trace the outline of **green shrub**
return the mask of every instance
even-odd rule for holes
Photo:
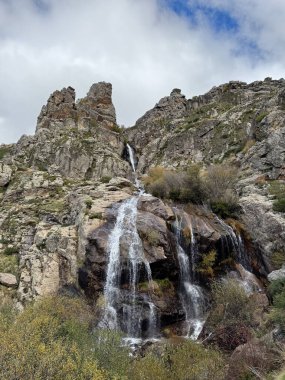
[[[240,210],[240,208],[237,204],[224,202],[223,201],[219,201],[217,202],[211,202],[211,208],[214,213],[218,215],[222,218],[224,219],[237,216]]]
[[[218,253],[214,250],[212,250],[206,254],[203,255],[201,260],[196,269],[197,272],[204,276],[209,277],[213,277],[214,273],[213,267],[215,263],[217,254]]]
[[[275,201],[273,203],[273,210],[279,212],[285,212],[285,184],[283,181],[277,180],[271,182],[269,188],[269,192],[275,199]]]
[[[7,272],[16,275],[18,274],[19,265],[18,261],[18,257],[15,255],[0,255],[0,272]]]
[[[281,251],[276,251],[271,254],[270,258],[270,262],[275,270],[281,268],[284,263],[285,265],[285,251],[283,250]]]
[[[20,251],[19,250],[17,247],[13,246],[14,247],[6,247],[3,252],[4,254],[8,256],[11,255],[16,254]]]
[[[109,183],[112,178],[111,176],[102,176],[100,180],[101,182],[107,184],[105,183]]]
[[[0,334],[0,377],[6,380],[19,379],[23,380],[38,379],[50,379],[59,380],[65,378],[71,380],[83,380],[87,379],[102,380],[106,378],[103,371],[99,369],[94,352],[92,350],[92,342],[89,337],[88,327],[92,316],[84,302],[78,299],[69,299],[60,297],[47,299],[26,308],[20,315],[16,316],[14,323],[7,323],[5,316],[1,313]]]
[[[225,362],[223,356],[216,350],[210,349],[206,349],[201,345],[191,341],[186,341],[179,344],[168,344],[163,347],[162,351],[158,353],[152,350],[146,354],[144,358],[138,358],[133,361],[129,378],[136,380],[163,380],[167,379],[172,380],[196,380],[200,379],[207,380],[219,380],[224,378],[225,374]]]
[[[86,198],[88,199],[84,199],[86,200],[84,201],[87,208],[87,209],[91,209],[92,205],[93,202],[91,198]]]
[[[102,220],[103,218],[103,217],[102,213],[93,213],[89,215],[89,219],[98,219]]]
[[[6,146],[2,146],[1,148],[0,146],[0,159],[1,161],[4,157],[6,155],[10,152],[11,148]]]
[[[266,111],[262,111],[261,113],[257,115],[255,119],[257,123],[258,121],[258,123],[261,122],[268,114],[268,112]]]
[[[158,245],[160,240],[160,236],[158,232],[159,231],[149,229],[144,232],[143,236],[152,246],[156,246]]]
[[[285,278],[280,278],[282,279],[278,279],[271,282],[268,289],[273,299],[273,307],[270,313],[270,319],[273,323],[278,325],[284,334],[285,332]]]
[[[285,211],[285,198],[284,198],[277,200],[273,202],[273,210],[275,211],[284,213]]]
[[[220,326],[228,326],[242,323],[246,325],[250,324],[251,318],[254,311],[254,306],[252,305],[248,296],[237,280],[230,279],[226,281],[215,281],[212,285],[213,304],[207,323],[212,328]]]

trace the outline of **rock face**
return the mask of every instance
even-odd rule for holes
[[[283,252],[285,260],[285,225],[284,214],[276,213],[272,208],[273,198],[270,192],[271,184],[275,181],[284,185],[285,157],[285,126],[285,114],[284,101],[285,83],[284,79],[277,80],[267,79],[247,84],[243,82],[230,82],[214,88],[204,95],[187,99],[176,89],[167,97],[160,100],[155,107],[138,120],[135,126],[126,130],[125,134],[137,153],[139,172],[146,173],[152,166],[162,166],[168,168],[186,169],[191,163],[198,163],[205,166],[214,163],[225,163],[239,167],[241,179],[237,187],[240,195],[240,204],[244,211],[244,217],[243,221],[252,236],[260,246],[269,259],[275,252]]]
[[[9,182],[11,178],[12,172],[12,171],[11,167],[0,162],[0,187],[2,187],[6,186]]]
[[[38,130],[42,128],[48,128],[51,123],[57,121],[62,121],[66,122],[69,119],[73,119],[76,117],[75,96],[75,90],[71,87],[62,89],[61,91],[56,91],[50,96],[48,100],[47,105],[43,106],[40,114],[38,118],[37,129]]]
[[[99,307],[104,301],[103,297],[108,261],[108,239],[115,225],[119,209],[123,202],[137,196],[136,228],[143,252],[152,274],[152,281],[147,281],[146,269],[138,268],[138,290],[141,300],[151,296],[154,308],[158,311],[162,329],[167,328],[176,333],[181,333],[186,313],[181,300],[181,264],[178,257],[182,249],[191,262],[191,268],[195,276],[192,289],[201,284],[207,297],[210,278],[232,271],[241,281],[250,281],[250,287],[259,292],[270,267],[270,257],[275,253],[284,254],[285,228],[284,214],[276,212],[273,208],[272,184],[284,181],[284,161],[285,81],[268,81],[251,83],[231,82],[213,89],[204,95],[187,100],[179,89],[174,89],[169,96],[160,100],[156,106],[137,121],[136,125],[123,133],[117,125],[111,84],[103,82],[92,85],[86,97],[76,101],[74,88],[69,87],[53,93],[39,115],[36,133],[32,136],[23,136],[16,144],[0,147],[0,284],[15,288],[19,308],[35,299],[60,292],[83,293]],[[138,165],[138,175],[145,173],[153,166],[160,165],[170,168],[185,169],[191,163],[200,163],[205,166],[214,162],[225,162],[239,167],[241,173],[237,187],[243,212],[242,221],[246,228],[241,231],[230,221],[226,223],[203,206],[168,204],[155,197],[146,194],[138,196],[126,141],[133,145]],[[127,232],[120,240],[120,262],[122,266],[120,281],[123,294],[130,293],[128,251],[131,244],[130,236]],[[210,263],[206,265],[203,258],[208,258]],[[264,252],[269,260],[262,260]],[[179,240],[177,233],[179,221]]]
[[[118,176],[129,177],[131,172],[130,165],[122,157],[124,149],[124,140],[118,131],[114,107],[112,101],[112,84],[103,82],[92,85],[86,97],[75,103],[75,92],[73,88],[69,87],[53,93],[39,115],[36,133],[34,136],[23,136],[12,149],[13,157],[9,159],[4,157],[5,164],[13,163],[17,168],[27,169],[31,167],[54,174],[59,174],[67,178],[95,179],[106,177]],[[9,167],[0,166],[0,173],[1,183],[7,181],[9,176]],[[1,174],[4,169],[5,173]]]

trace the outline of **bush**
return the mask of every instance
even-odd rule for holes
[[[231,217],[235,217],[237,216],[239,211],[240,211],[240,207],[235,203],[228,203],[221,201],[217,202],[211,202],[211,208],[213,212],[221,217],[221,218],[226,219]]]
[[[269,292],[273,299],[273,307],[270,313],[270,320],[274,323],[278,325],[283,333],[285,333],[285,279],[283,278],[284,279],[279,279],[272,282],[269,286]]]
[[[242,323],[246,325],[250,325],[251,318],[254,311],[254,305],[252,305],[246,292],[237,280],[230,279],[225,281],[215,281],[212,285],[212,289],[213,303],[211,312],[207,321],[207,323],[212,329],[218,326],[228,326],[233,324]]]
[[[275,200],[273,203],[273,210],[279,212],[285,212],[285,183],[282,181],[280,181],[276,180],[278,181],[273,181],[270,183],[269,192],[270,194],[274,196]]]
[[[190,165],[187,171],[179,171],[169,170],[161,167],[157,167],[150,169],[149,174],[144,180],[145,185],[148,192],[157,197],[187,203],[201,204],[207,201],[211,206],[213,211],[218,214],[223,218],[236,217],[240,210],[238,203],[238,199],[234,189],[237,179],[238,172],[236,168],[231,167],[224,165],[211,165],[206,172],[202,173],[201,166],[196,165]]]
[[[149,175],[143,180],[147,190],[155,196],[162,198],[170,199],[176,201],[197,203],[201,203],[204,199],[204,193],[202,180],[200,174],[200,166],[196,165],[191,165],[186,172],[170,170],[160,167],[150,168]]]
[[[238,172],[236,168],[222,164],[218,165],[213,165],[209,167],[206,174],[205,183],[205,190],[209,199],[211,203],[218,202],[233,204],[237,203],[236,202],[236,196],[234,192],[234,187],[237,181],[238,176]]]
[[[171,344],[166,345],[161,353],[149,352],[144,358],[135,360],[133,363],[129,379],[140,380],[162,380],[166,379],[173,380],[195,380],[199,379],[210,380],[219,380],[225,377],[225,362],[221,354],[216,350],[210,349],[206,349],[201,345],[191,341],[187,341],[177,345]]]
[[[2,160],[4,156],[6,156],[11,150],[11,148],[7,146],[3,146],[1,147],[0,148],[0,160]]]
[[[109,183],[112,178],[111,176],[102,176],[100,180],[103,184],[104,182],[104,184]]]
[[[198,265],[196,271],[202,275],[208,277],[213,277],[214,273],[213,267],[215,263],[216,259],[217,253],[215,250],[211,250],[210,252],[202,256],[202,259]]]
[[[275,251],[271,254],[270,258],[270,262],[272,265],[274,270],[280,269],[285,262],[285,251],[283,250],[281,251]]]
[[[277,200],[273,202],[273,210],[275,211],[284,213],[285,211],[285,198],[284,198]]]
[[[82,300],[60,297],[47,299],[30,306],[21,314],[16,317],[14,323],[9,323],[1,313],[0,334],[0,348],[1,378],[6,380],[19,379],[23,380],[38,379],[52,379],[59,380],[65,378],[71,380],[79,379],[83,380],[88,379],[101,380],[105,379],[104,372],[100,370],[97,364],[95,355],[92,351],[92,343],[89,337],[88,328],[92,315]]]
[[[14,247],[6,247],[3,252],[6,255],[11,255],[16,254],[20,251],[19,250],[17,247],[13,246]]]

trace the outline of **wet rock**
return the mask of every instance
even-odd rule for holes
[[[158,198],[152,196],[146,195],[148,196],[141,196],[138,203],[138,210],[150,212],[155,215],[167,221],[173,220],[175,219],[174,214],[172,210],[169,206],[165,204]]]

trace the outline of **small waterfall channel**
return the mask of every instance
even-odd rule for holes
[[[245,248],[243,240],[240,234],[235,232],[232,227],[217,216],[215,216],[215,217],[218,222],[227,233],[227,236],[223,239],[222,240],[222,250],[225,250],[229,252],[232,250],[234,254],[236,261],[243,266],[246,270],[250,272],[251,270],[251,266],[249,262],[248,256]]]
[[[185,314],[185,322],[186,326],[185,331],[185,336],[193,340],[196,340],[202,330],[205,320],[205,299],[202,288],[199,285],[195,284],[195,261],[198,250],[192,224],[190,220],[187,220],[190,233],[191,242],[190,247],[190,258],[182,247],[182,225],[183,213],[175,208],[173,208],[176,219],[173,226],[176,238],[176,244],[180,274],[180,295],[181,301]]]
[[[145,256],[142,243],[136,227],[137,213],[137,206],[140,196],[144,193],[137,178],[135,161],[133,149],[127,144],[130,161],[135,177],[135,183],[139,191],[138,194],[122,202],[119,208],[115,225],[108,239],[107,249],[108,257],[108,262],[104,292],[104,296],[105,304],[103,316],[98,324],[99,328],[120,329],[126,334],[125,342],[130,345],[138,344],[144,339],[153,339],[157,336],[158,324],[158,319],[157,310],[152,300],[152,275],[150,265]],[[148,292],[143,294],[138,292],[138,285],[141,280],[147,285]],[[128,249],[122,254],[121,248],[123,240]],[[122,279],[123,271],[125,279],[124,285],[122,288]],[[141,278],[144,272],[144,279]]]

